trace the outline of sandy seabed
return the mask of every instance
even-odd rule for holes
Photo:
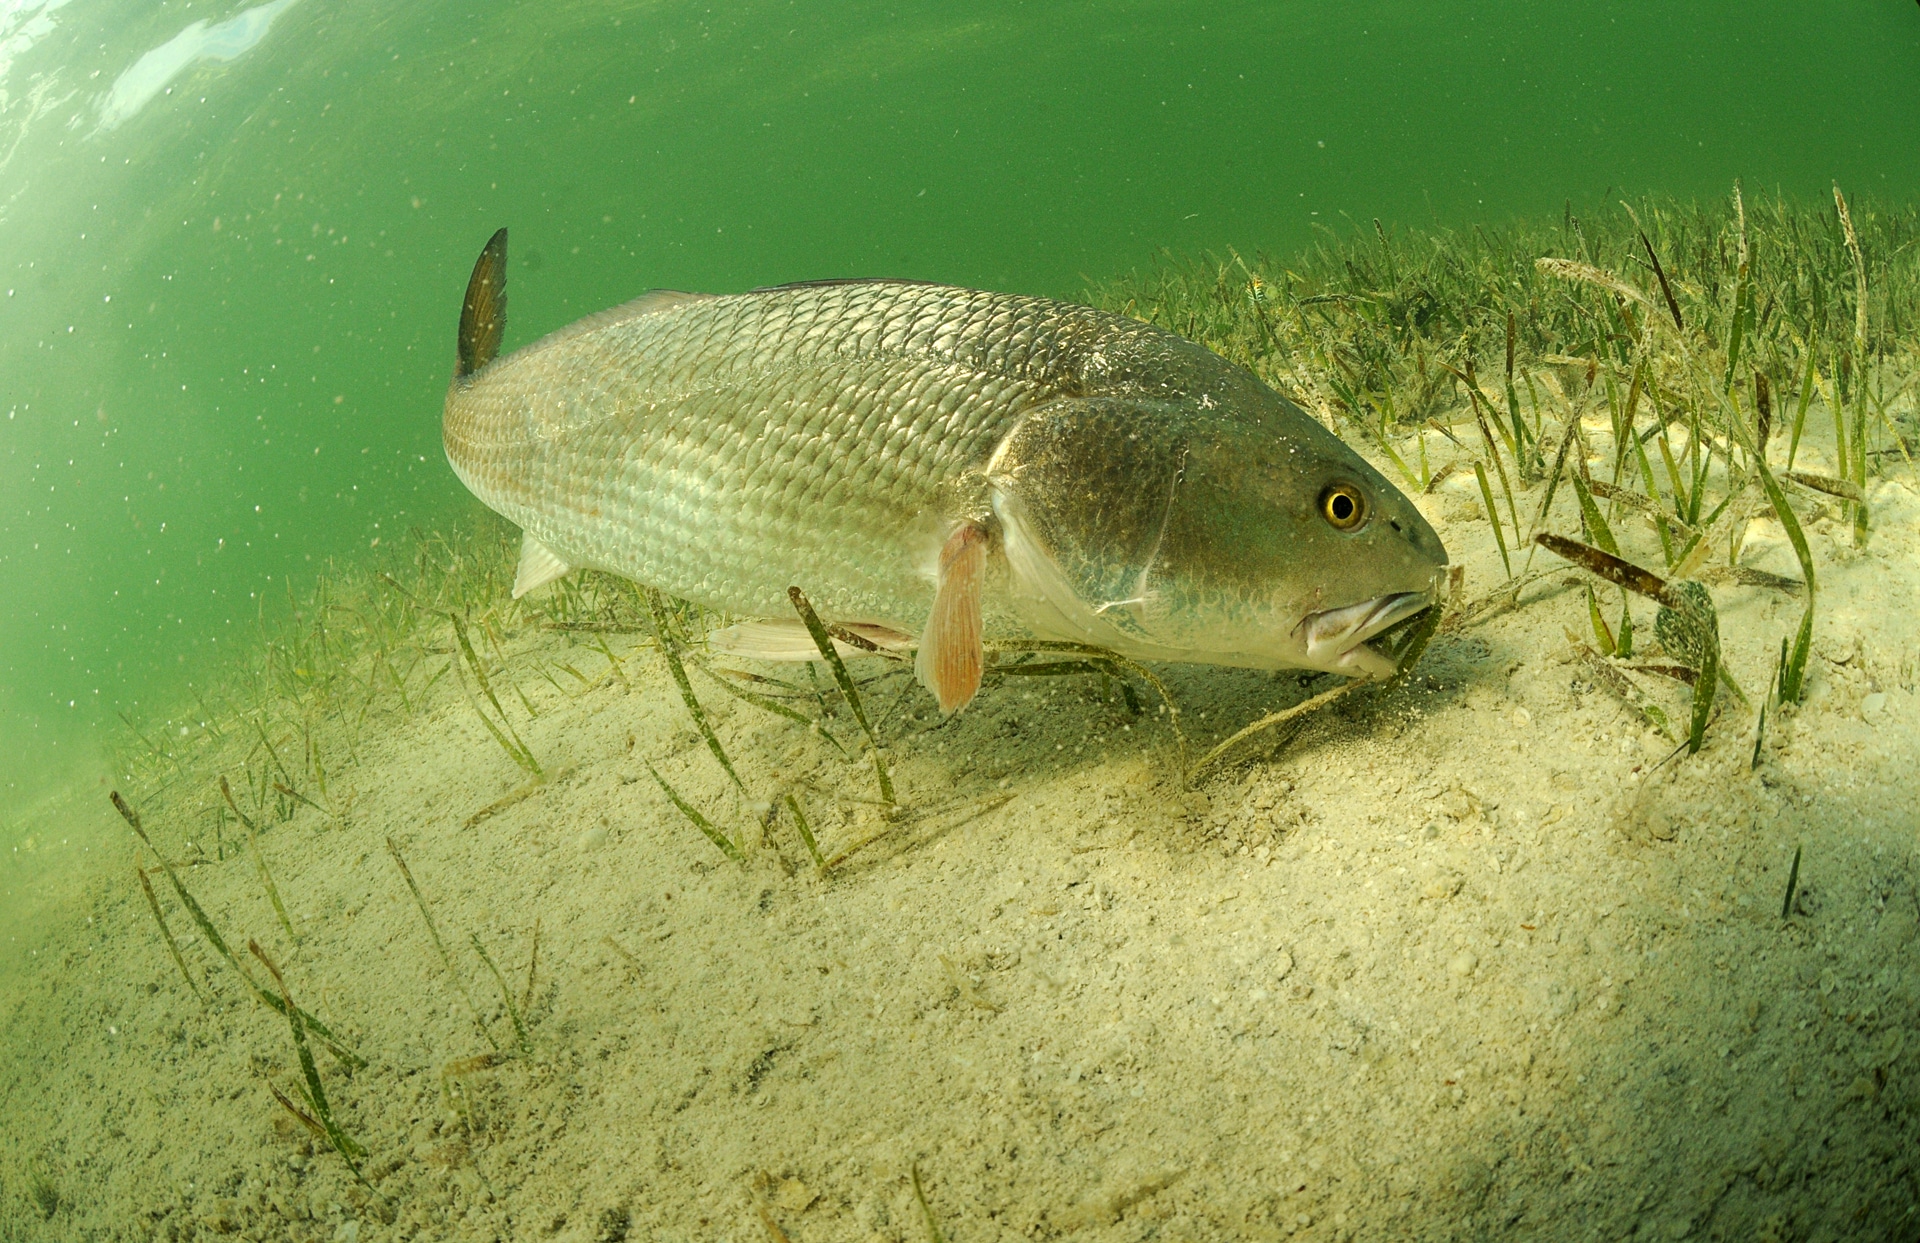
[[[294,996],[367,1057],[357,1073],[318,1056],[336,1121],[363,1146],[368,1189],[271,1098],[301,1077],[288,1028],[200,940],[160,876],[154,880],[205,1004],[185,989],[132,875],[132,843],[99,790],[65,836],[15,856],[0,982],[0,1235],[13,1239],[920,1241],[932,1237],[913,1179],[946,1240],[1901,1239],[1920,1237],[1920,702],[1920,481],[1902,469],[1875,483],[1873,539],[1858,551],[1836,515],[1812,524],[1821,604],[1807,701],[1770,719],[1756,761],[1754,711],[1729,702],[1699,756],[1680,755],[1570,656],[1568,628],[1592,638],[1579,579],[1556,572],[1508,611],[1440,633],[1409,686],[1349,695],[1273,755],[1183,790],[1168,721],[1143,683],[1138,717],[1098,678],[1005,679],[949,724],[902,675],[868,691],[907,815],[889,824],[872,805],[872,773],[797,725],[702,691],[748,792],[733,792],[651,649],[619,641],[625,684],[590,647],[562,655],[598,684],[569,691],[519,676],[538,719],[514,718],[554,780],[468,828],[523,777],[459,696],[371,741],[332,784],[345,824],[305,809],[261,839],[302,941],[288,942],[244,853],[216,861],[189,819],[149,810],[156,840],[236,949],[252,935],[281,965]],[[1166,668],[1195,749],[1308,692],[1297,675]],[[1802,601],[1776,588],[1715,584],[1729,668],[1757,698]],[[1481,594],[1505,577],[1469,478],[1420,501]],[[729,861],[672,807],[644,762],[743,841],[744,862]],[[829,854],[877,834],[822,880],[777,796],[797,794]],[[387,849],[391,835],[426,894],[460,979],[449,979]],[[523,1004],[530,1053],[480,1062],[517,1041],[476,933]],[[1757,521],[1744,560],[1798,577],[1779,528]],[[515,663],[577,640],[531,629],[513,640]],[[1802,853],[1793,913],[1781,914],[1796,848]],[[1683,720],[1684,688],[1652,694]]]

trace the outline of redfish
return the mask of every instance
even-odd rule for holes
[[[749,621],[715,637],[716,645],[740,654],[803,660],[818,654],[789,607],[788,587],[801,585],[825,617],[885,648],[915,651],[916,672],[947,712],[963,707],[979,689],[987,633],[1082,642],[1136,659],[1385,676],[1392,662],[1367,641],[1435,603],[1448,558],[1439,538],[1408,499],[1346,444],[1247,370],[1156,326],[1074,303],[910,281],[828,279],[718,296],[661,290],[583,319],[504,357],[506,230],[484,249],[468,285],[442,427],[449,464],[476,496],[525,532],[515,597],[580,566],[607,571]]]

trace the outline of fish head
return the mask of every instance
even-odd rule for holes
[[[1235,399],[1064,398],[1033,411],[1001,444],[986,472],[1017,612],[1040,635],[1105,647],[1139,658],[1266,668],[1309,668],[1368,678],[1392,673],[1392,660],[1367,642],[1439,601],[1448,557],[1436,533],[1405,495],[1343,442],[1302,411],[1250,378]]]

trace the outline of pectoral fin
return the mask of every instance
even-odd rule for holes
[[[511,596],[516,599],[570,572],[574,567],[529,533],[523,535],[523,545]]]
[[[969,704],[980,687],[984,662],[982,634],[982,594],[989,541],[988,533],[978,525],[966,524],[954,531],[942,548],[939,561],[938,582],[933,608],[916,654],[915,671],[920,681],[936,696],[943,713],[952,713]]]

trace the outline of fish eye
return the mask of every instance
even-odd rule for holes
[[[1338,531],[1353,531],[1366,522],[1367,508],[1363,493],[1354,485],[1347,483],[1337,483],[1328,487],[1320,496],[1319,507],[1323,518]]]

